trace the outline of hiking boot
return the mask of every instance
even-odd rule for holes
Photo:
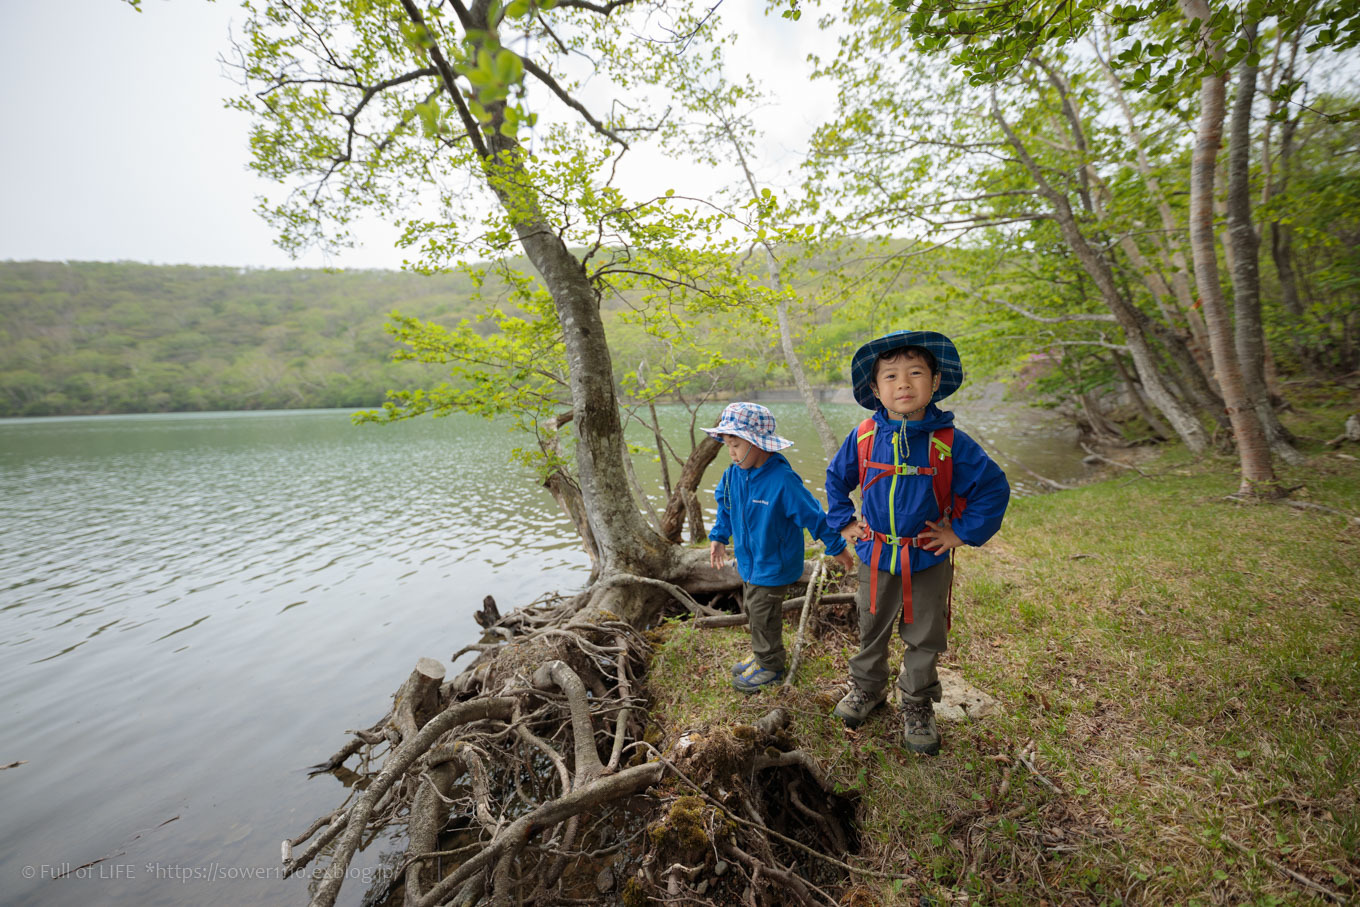
[[[849,692],[840,700],[833,710],[834,715],[841,718],[847,727],[856,728],[864,722],[872,711],[886,701],[886,690],[875,694],[868,694],[852,681]]]
[[[731,669],[732,676],[736,676],[741,674],[748,670],[752,665],[756,663],[756,657],[752,655],[747,658],[733,665]]]
[[[932,700],[926,699],[919,702],[903,701],[899,709],[903,718],[904,743],[910,751],[926,755],[938,755],[940,748],[940,737],[933,711]]]
[[[740,674],[734,677],[732,682],[733,688],[740,692],[747,693],[754,693],[766,687],[772,687],[783,681],[784,671],[773,671],[763,668],[753,658],[750,665]]]

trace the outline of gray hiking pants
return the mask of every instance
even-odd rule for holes
[[[743,600],[749,619],[753,653],[762,668],[776,672],[784,670],[786,654],[783,642],[783,629],[782,606],[787,586],[770,587],[743,583]]]
[[[947,649],[947,609],[953,569],[952,563],[945,561],[923,571],[912,574],[913,623],[903,623],[901,577],[880,570],[877,579],[878,603],[874,614],[869,613],[870,568],[864,563],[859,564],[859,587],[856,600],[859,621],[860,649],[849,661],[851,678],[863,691],[877,695],[888,683],[889,645],[895,628],[906,647],[897,683],[904,701],[941,700],[941,688],[936,668],[938,656]]]

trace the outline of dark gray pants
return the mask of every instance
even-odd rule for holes
[[[753,653],[762,668],[777,672],[784,670],[786,654],[783,639],[782,605],[788,586],[769,587],[743,583],[743,597],[745,609],[748,613]]]
[[[863,691],[875,695],[884,689],[889,679],[889,645],[895,628],[906,647],[897,683],[904,701],[941,701],[941,688],[936,668],[938,656],[947,649],[947,608],[953,569],[952,563],[946,561],[912,575],[913,623],[902,622],[902,578],[880,570],[877,579],[878,600],[875,614],[869,613],[870,568],[861,562],[859,566],[859,587],[856,600],[859,621],[860,649],[849,661],[851,678]]]

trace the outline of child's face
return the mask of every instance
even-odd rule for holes
[[[876,364],[875,377],[870,386],[874,395],[894,419],[918,418],[940,385],[940,375],[931,373],[926,360],[913,352],[904,352],[898,355],[879,360]]]
[[[746,440],[736,436],[728,434],[723,436],[723,442],[733,463],[743,468],[749,468],[755,458],[752,454],[756,446]]]

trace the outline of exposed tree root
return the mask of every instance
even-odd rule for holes
[[[834,904],[854,871],[842,858],[858,849],[857,802],[830,789],[820,766],[787,735],[788,714],[776,709],[755,725],[694,730],[660,750],[644,740],[648,704],[638,696],[650,646],[641,632],[598,607],[585,607],[585,595],[569,600],[549,597],[501,618],[493,602],[480,613],[488,634],[471,665],[445,684],[441,664],[424,658],[398,692],[385,719],[362,731],[318,769],[352,776],[348,800],[283,846],[285,870],[292,875],[325,854],[329,862],[312,870],[312,905],[333,905],[353,859],[388,827],[406,831],[406,852],[379,857],[393,871],[380,901],[414,907],[445,904],[604,903],[638,904],[660,900],[695,903]],[[691,614],[713,614],[678,585],[665,590]],[[638,585],[638,577],[619,575],[598,587]]]

